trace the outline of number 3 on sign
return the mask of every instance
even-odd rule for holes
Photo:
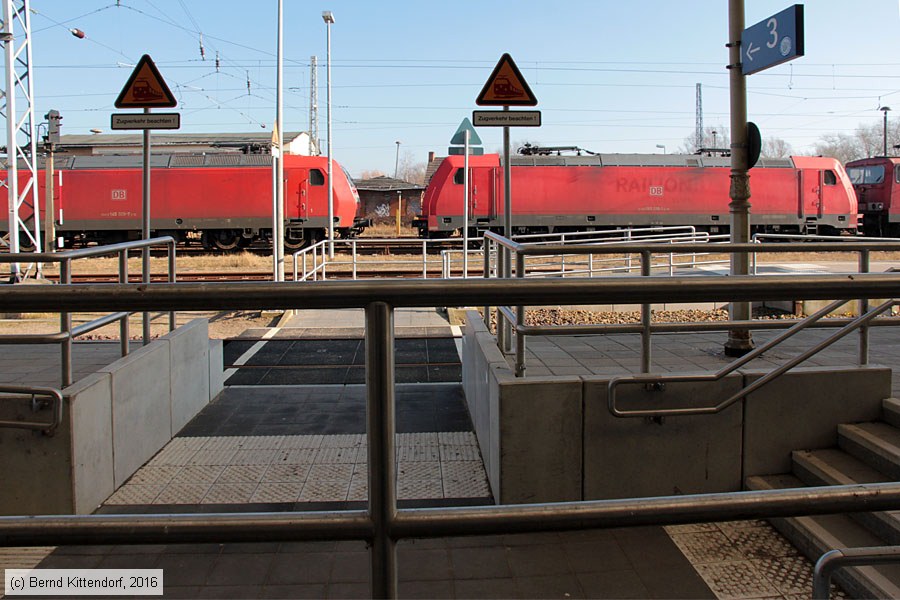
[[[766,46],[771,49],[771,48],[775,48],[778,43],[778,39],[777,26],[778,26],[777,19],[773,17],[768,20],[767,23],[772,40],[766,43]]]

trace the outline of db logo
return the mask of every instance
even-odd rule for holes
[[[127,200],[127,191],[124,189],[112,189],[111,192],[111,200],[115,201],[122,200]]]
[[[649,186],[649,192],[650,196],[663,196],[664,191],[664,187],[662,186]]]

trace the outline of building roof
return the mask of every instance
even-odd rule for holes
[[[354,181],[358,191],[379,191],[383,192],[396,191],[408,191],[406,190],[420,191],[425,189],[425,187],[417,184],[385,176],[378,176],[378,177],[362,180]]]
[[[435,157],[431,159],[426,167],[426,170],[424,178],[425,184],[427,185],[437,169],[446,157],[443,156],[439,157],[435,156]]]

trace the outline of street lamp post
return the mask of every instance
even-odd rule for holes
[[[666,146],[662,144],[656,144],[655,148],[662,149],[662,154],[666,154]]]
[[[397,179],[399,172],[399,153],[400,149],[401,141],[396,141],[396,152],[395,167],[394,178]]]
[[[883,106],[877,109],[883,111],[883,156],[888,157],[887,147],[888,149],[888,137],[887,120],[888,118],[887,113],[892,109],[887,106]]]
[[[284,282],[284,182],[283,131],[283,0],[278,0],[277,14],[277,24],[276,107],[275,135],[272,140],[273,148],[272,152],[275,169],[275,185],[272,240],[273,244],[273,263],[274,270],[273,277],[276,282]],[[277,152],[273,149],[277,145]]]
[[[335,21],[332,11],[323,11],[322,17],[326,25],[326,35],[327,45],[326,56],[327,68],[326,72],[327,84],[327,139],[328,153],[327,157],[328,185],[328,224],[329,258],[334,258],[334,218],[333,195],[333,154],[332,150],[333,146],[332,130],[331,73],[331,26]]]

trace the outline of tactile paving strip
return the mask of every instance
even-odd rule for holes
[[[366,499],[368,486],[366,436],[358,434],[298,435],[176,438],[133,475],[130,480],[107,500],[107,505],[172,504],[223,504],[297,502],[328,502]],[[425,432],[398,434],[396,438],[398,481],[398,498],[403,499],[429,499],[487,497],[490,491],[476,439],[472,432]]]
[[[752,520],[717,523],[705,523],[669,526],[664,529],[717,597],[724,600],[741,600],[754,598],[792,599],[798,597],[808,597],[812,587],[813,565],[773,528],[765,520]],[[833,586],[831,598],[846,598],[845,592]]]

